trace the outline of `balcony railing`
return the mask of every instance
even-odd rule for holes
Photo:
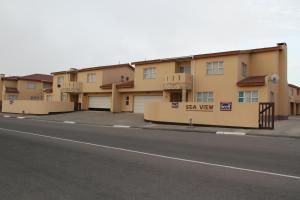
[[[183,89],[191,90],[193,86],[193,78],[191,74],[183,73],[173,73],[175,74],[171,74],[165,75],[163,82],[163,89],[166,90]]]
[[[68,83],[64,83],[61,87],[61,92],[68,93],[81,93],[82,91],[82,83],[80,82],[66,82]]]

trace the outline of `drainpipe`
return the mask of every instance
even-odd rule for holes
[[[192,61],[190,61],[194,64],[192,64],[193,68],[193,72],[192,76],[193,74],[192,80],[193,78],[192,83],[193,98],[194,103],[196,101],[195,96],[195,75],[196,71],[195,73],[196,69],[194,60],[194,56],[192,56]]]

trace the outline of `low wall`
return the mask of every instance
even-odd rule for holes
[[[72,102],[53,102],[41,101],[21,100],[17,100],[13,102],[11,102],[8,100],[4,100],[2,106],[2,112],[11,113],[15,113],[36,114],[45,114],[61,112],[70,112],[74,110],[74,103]]]
[[[203,104],[191,102],[189,103],[178,103],[178,105],[167,102],[152,102],[150,103],[145,103],[144,119],[146,120],[160,122],[183,123],[189,123],[191,118],[193,124],[205,125],[224,126],[240,127],[255,128],[259,127],[258,121],[259,117],[259,107],[258,103],[244,104],[237,103],[232,105],[232,111],[220,111],[220,105],[212,104]]]

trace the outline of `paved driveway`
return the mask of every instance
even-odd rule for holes
[[[143,118],[143,114],[129,113],[113,113],[106,111],[81,111],[79,112],[65,113],[61,114],[57,114],[41,116],[31,116],[31,118],[37,117],[37,118],[46,120],[57,121],[73,121],[79,123],[91,124],[108,125],[114,125],[135,126],[144,126],[150,123],[145,122]]]

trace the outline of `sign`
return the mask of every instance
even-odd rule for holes
[[[179,107],[179,103],[177,102],[172,102],[172,108],[178,108]]]
[[[232,102],[221,102],[220,105],[220,111],[232,111]]]
[[[186,111],[193,111],[208,112],[213,112],[214,105],[207,105],[191,104],[186,104]]]

